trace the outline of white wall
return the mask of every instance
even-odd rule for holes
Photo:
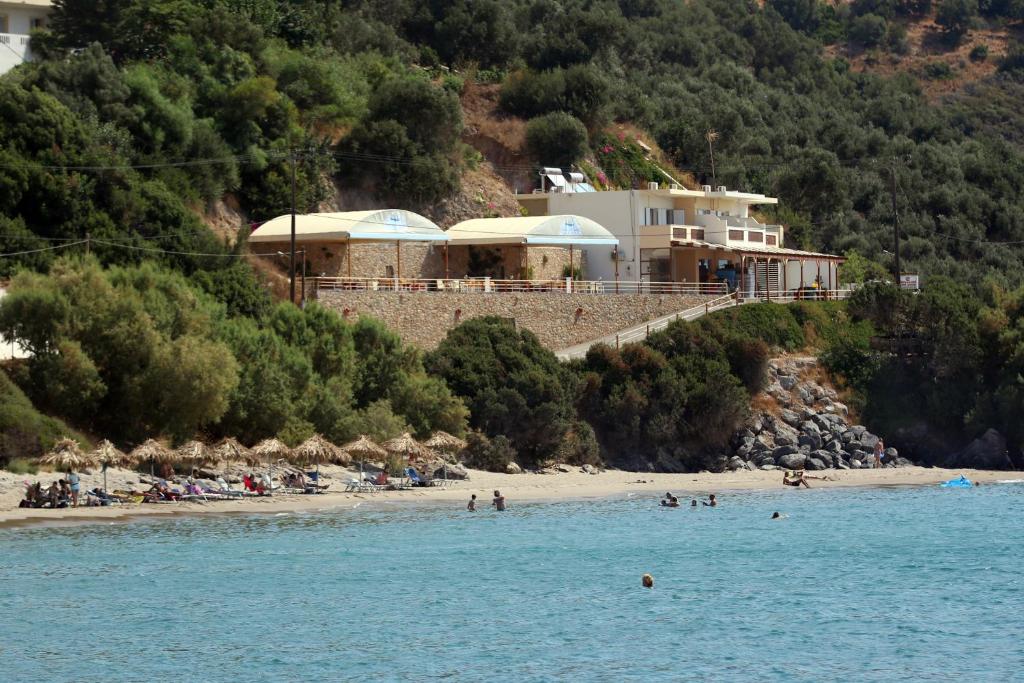
[[[24,3],[8,3],[0,2],[0,17],[6,17],[6,31],[3,26],[4,21],[0,20],[0,73],[4,73],[32,57],[29,48],[28,35],[32,28],[33,20],[41,19],[45,22],[49,12],[49,3],[34,2]]]

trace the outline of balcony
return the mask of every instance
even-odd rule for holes
[[[20,64],[31,59],[31,52],[29,46],[30,40],[30,36],[26,34],[18,34],[0,33],[0,74],[5,73]]]

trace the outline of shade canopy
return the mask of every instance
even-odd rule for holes
[[[116,448],[113,443],[104,438],[90,454],[90,458],[102,465],[110,467],[115,467],[124,466],[130,464],[131,458],[122,451]]]
[[[209,461],[214,458],[212,452],[206,444],[196,440],[190,440],[174,451],[178,460],[182,462],[187,462],[193,464],[197,464]]]
[[[427,218],[410,211],[395,209],[303,214],[295,217],[297,242],[350,242],[401,241],[446,242],[450,238],[440,227]],[[252,243],[289,241],[291,232],[291,214],[286,214],[275,218],[261,225],[252,232],[247,240]]]
[[[361,435],[359,438],[342,446],[341,448],[355,457],[362,459],[382,459],[387,455],[387,451],[380,445],[375,442],[365,435]]]
[[[505,244],[522,245],[557,246],[618,245],[619,241],[615,236],[597,222],[585,217],[572,215],[556,215],[552,216],[526,216],[503,218],[486,218],[466,220],[447,229],[451,245]]]
[[[436,431],[429,439],[424,442],[424,445],[436,451],[454,454],[464,449],[467,445],[466,441],[448,433],[443,431]]]
[[[213,455],[217,460],[224,461],[233,461],[248,462],[252,461],[254,457],[250,449],[246,447],[232,437],[227,437],[217,444],[213,450]]]
[[[262,441],[252,448],[252,454],[261,459],[266,461],[270,461],[283,458],[286,459],[291,455],[291,449],[279,440],[270,438]]]
[[[311,437],[295,448],[293,453],[296,458],[303,462],[317,465],[330,462],[340,462],[346,465],[351,459],[349,455],[332,443],[331,443],[318,434]]]
[[[91,464],[90,458],[82,453],[77,442],[69,438],[62,438],[56,442],[52,450],[40,459],[41,464],[52,467],[62,471],[70,471],[82,468]]]
[[[382,445],[389,453],[414,458],[427,458],[436,455],[431,449],[417,441],[408,433],[405,433],[400,436],[386,442]]]
[[[160,443],[152,439],[147,439],[144,443],[132,450],[129,457],[135,462],[143,462],[147,461],[158,462],[172,462],[178,457],[175,453]]]

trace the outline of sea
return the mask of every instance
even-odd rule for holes
[[[718,492],[718,507],[659,508],[657,494],[634,494],[596,500],[509,503],[509,510],[467,512],[462,505],[366,502],[302,514],[199,516],[0,530],[0,681],[845,681],[1023,681],[1024,668],[1024,483],[1014,482],[970,489],[868,488]],[[653,590],[640,586],[643,573],[654,576]]]

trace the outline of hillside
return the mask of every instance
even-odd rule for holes
[[[514,191],[532,187],[538,166],[579,167],[599,189],[637,187],[651,181],[725,185],[781,198],[762,218],[787,224],[787,246],[854,254],[847,276],[871,279],[892,266],[892,184],[901,221],[903,268],[919,272],[937,297],[904,302],[918,338],[943,314],[975,332],[955,349],[935,341],[937,359],[901,359],[904,383],[884,384],[866,339],[847,349],[842,370],[868,396],[930,391],[921,420],[974,432],[992,424],[1008,432],[1015,401],[983,390],[1019,373],[994,347],[1015,348],[1016,289],[1024,280],[1024,54],[1016,40],[1020,17],[1016,3],[966,0],[864,0],[835,4],[811,0],[550,0],[414,0],[331,2],[324,0],[58,0],[48,29],[33,36],[35,60],[0,77],[0,274],[17,274],[0,313],[0,330],[27,343],[37,356],[10,376],[37,408],[87,432],[133,443],[148,436],[278,436],[292,442],[317,431],[340,441],[358,433],[482,429],[487,437],[506,436],[535,463],[555,456],[590,462],[599,451],[618,458],[614,435],[592,427],[617,409],[620,393],[648,382],[619,377],[623,362],[651,368],[665,399],[651,405],[644,418],[663,425],[666,415],[726,429],[740,418],[760,349],[745,331],[721,336],[713,349],[681,330],[656,357],[635,349],[548,386],[551,412],[532,413],[537,390],[526,375],[515,397],[497,376],[463,378],[439,361],[428,363],[375,323],[350,324],[316,306],[273,305],[287,286],[280,257],[258,258],[247,250],[247,229],[290,209],[293,171],[299,211],[387,206],[417,210],[446,225],[471,216],[515,215]],[[667,432],[674,467],[690,467],[714,455],[703,432]],[[729,404],[704,406],[710,376],[729,383]],[[476,352],[468,332],[447,345],[452,359]],[[889,334],[891,291],[879,299],[877,328]],[[969,384],[978,405],[948,398]],[[508,331],[494,320],[488,333],[500,347]],[[522,402],[522,416],[501,418],[510,401]],[[512,354],[541,357],[533,339]],[[555,360],[545,357],[540,371],[558,379]],[[663,455],[653,441],[643,446],[653,463]],[[703,353],[706,373],[688,364]],[[497,438],[489,454],[509,454]]]

